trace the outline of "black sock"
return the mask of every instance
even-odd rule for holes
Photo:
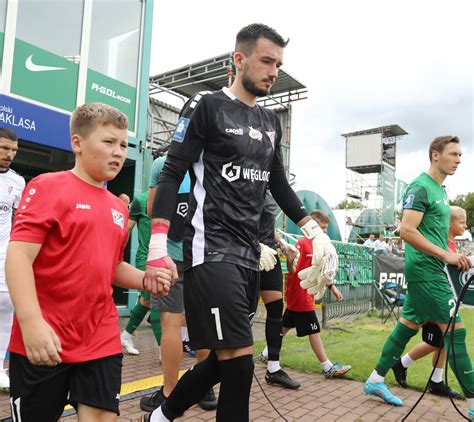
[[[208,357],[204,360],[196,364],[181,377],[176,386],[170,395],[166,400],[161,407],[165,417],[171,420],[175,419],[182,415],[189,408],[200,400],[204,395],[212,387],[220,381],[219,376],[219,367],[215,351],[211,351]]]
[[[268,360],[273,361],[279,361],[280,352],[282,344],[282,323],[283,299],[278,300],[265,305],[267,313],[265,328],[265,334],[268,350]]]
[[[216,417],[216,422],[245,422],[249,421],[249,401],[254,365],[252,355],[245,355],[239,357],[227,360],[222,360],[218,362],[220,371],[221,386],[220,387],[217,412]]]

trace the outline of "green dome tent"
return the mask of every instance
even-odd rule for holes
[[[314,192],[306,190],[296,192],[298,197],[303,203],[308,213],[316,209],[319,209],[328,215],[330,222],[327,233],[331,240],[341,241],[342,239],[336,219],[331,209],[324,199],[321,196]],[[286,218],[286,227],[284,231],[290,234],[302,235],[301,229],[288,218]],[[283,214],[280,209],[278,209],[276,227],[282,229],[283,223]]]

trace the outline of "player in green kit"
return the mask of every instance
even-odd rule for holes
[[[415,335],[423,322],[434,322],[445,333],[456,303],[444,271],[445,263],[454,265],[465,272],[470,266],[469,260],[464,255],[448,250],[448,235],[450,219],[450,208],[447,196],[442,184],[448,175],[453,175],[461,161],[461,150],[459,138],[455,136],[436,137],[431,143],[429,149],[430,167],[427,173],[423,173],[410,183],[404,196],[403,213],[400,234],[406,243],[405,254],[405,276],[408,286],[407,297],[400,320],[385,343],[379,361],[364,387],[364,393],[382,398],[388,404],[401,406],[404,402],[392,394],[384,383],[384,376],[398,360],[410,339]],[[474,374],[471,361],[467,353],[465,341],[466,331],[460,316],[455,315],[454,352],[457,369],[453,368],[453,352],[449,357],[450,364],[468,400],[469,417],[474,417]],[[451,333],[445,336],[446,349],[451,339]]]

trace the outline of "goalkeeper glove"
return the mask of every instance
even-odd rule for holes
[[[260,254],[259,267],[260,271],[268,271],[272,270],[275,266],[277,261],[276,252],[275,250],[261,243],[260,244]]]

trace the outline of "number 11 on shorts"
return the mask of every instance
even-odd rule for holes
[[[211,308],[211,312],[214,316],[215,318],[216,328],[218,340],[223,340],[222,328],[221,325],[219,308],[217,307],[215,308]]]

